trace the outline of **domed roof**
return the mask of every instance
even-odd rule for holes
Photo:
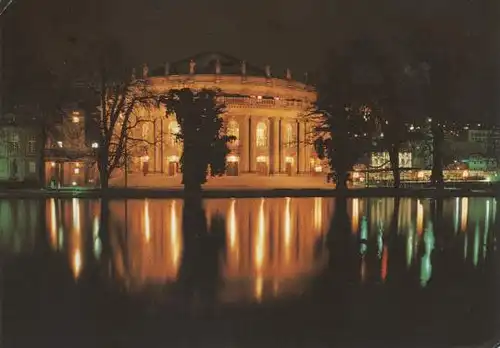
[[[218,60],[220,64],[220,75],[242,75],[242,60],[226,54],[218,52],[203,52],[198,54],[172,63],[168,63],[168,70],[170,75],[186,75],[190,73],[190,63],[192,60],[195,64],[195,74],[215,74],[217,61]],[[246,75],[251,76],[255,76],[266,77],[265,70],[247,63],[245,63],[246,71]],[[164,76],[166,72],[166,65],[165,65],[151,70],[150,76]]]

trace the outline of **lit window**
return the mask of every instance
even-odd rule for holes
[[[238,140],[239,136],[239,126],[237,122],[233,120],[231,121],[229,121],[227,127],[227,135],[236,137]]]
[[[36,138],[33,136],[29,138],[28,143],[28,154],[32,154],[36,153]]]
[[[169,145],[173,147],[177,142],[178,135],[180,134],[180,128],[179,124],[175,121],[171,121],[173,122],[170,122],[168,127],[169,135]]]
[[[293,127],[291,124],[287,124],[286,126],[285,139],[285,147],[293,147],[295,141],[293,131]]]
[[[144,123],[142,126],[142,137],[143,139],[147,139],[148,138],[149,130],[149,123]]]
[[[256,131],[256,143],[257,147],[266,147],[267,145],[267,127],[265,123],[261,122],[257,124]]]
[[[75,123],[79,123],[80,121],[79,117],[77,116],[73,116],[72,118],[72,122]]]

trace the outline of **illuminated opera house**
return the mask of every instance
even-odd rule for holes
[[[301,82],[294,81],[290,69],[283,72],[284,77],[274,76],[269,65],[262,69],[224,54],[216,53],[203,53],[174,63],[168,63],[158,69],[150,69],[145,65],[142,72],[143,77],[148,80],[156,91],[164,93],[171,89],[188,88],[198,89],[205,88],[216,88],[221,90],[221,100],[226,106],[224,117],[227,134],[236,136],[237,140],[229,145],[231,152],[227,158],[228,166],[227,175],[235,176],[244,173],[257,173],[265,175],[282,174],[294,175],[308,173],[319,168],[313,148],[308,141],[313,125],[304,118],[316,96],[313,88]],[[152,145],[146,146],[131,166],[131,170],[140,170],[144,162],[148,162],[149,171],[174,175],[179,172],[179,161],[182,148],[174,136],[179,130],[179,126],[173,117],[165,119],[164,110],[158,109],[152,112],[145,111],[150,122],[144,123],[142,129],[138,130]]]

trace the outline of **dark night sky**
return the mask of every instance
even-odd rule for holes
[[[181,1],[169,0],[140,0],[140,8],[134,12],[138,23],[128,36],[134,40],[146,60],[151,62],[172,61],[202,51],[222,51],[261,65],[270,64],[282,69],[288,66],[294,70],[298,69],[302,71],[315,68],[322,60],[328,48],[341,38],[345,38],[359,31],[373,32],[383,32],[387,35],[396,34],[398,23],[406,16],[423,18],[444,9],[450,17],[456,17],[461,21],[479,25],[483,21],[477,11],[461,11],[456,5],[449,7],[449,3],[470,2],[475,0],[427,0],[413,1],[391,0],[366,1],[358,0],[255,0],[251,2],[220,0],[185,0]]]
[[[340,42],[352,37],[377,36],[395,42],[407,24],[431,22],[442,31],[448,28],[456,28],[477,37],[478,46],[466,53],[476,55],[476,68],[470,69],[471,81],[476,80],[471,87],[475,95],[486,88],[477,84],[480,69],[483,76],[495,74],[484,69],[498,53],[490,39],[484,39],[486,32],[499,29],[495,19],[498,14],[495,0],[286,0],[254,0],[250,2],[235,0],[66,0],[45,0],[42,7],[40,0],[17,0],[18,5],[31,3],[39,7],[31,16],[20,15],[24,24],[19,26],[23,30],[27,20],[31,22],[35,33],[41,33],[40,28],[45,25],[39,12],[46,11],[51,17],[63,6],[76,8],[71,16],[63,15],[72,27],[82,26],[84,32],[95,23],[96,11],[88,8],[91,1],[97,7],[104,3],[120,5],[111,5],[113,19],[118,25],[113,25],[115,34],[130,53],[132,51],[137,64],[146,62],[152,65],[175,61],[203,51],[221,51],[261,66],[269,63],[273,68],[273,75],[283,75],[285,67],[290,67],[295,74],[315,70],[326,57],[327,51],[333,46],[341,46]],[[78,22],[82,7],[86,7],[87,19]],[[56,24],[52,29],[56,36],[62,31]],[[465,80],[464,86],[472,85]],[[477,100],[469,102],[475,104]]]

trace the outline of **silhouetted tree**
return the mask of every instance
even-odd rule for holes
[[[225,233],[225,219],[217,215],[212,218],[210,232],[208,229],[206,215],[201,199],[189,195],[185,200],[183,211],[183,248],[182,261],[178,279],[182,294],[189,302],[195,294],[201,297],[205,306],[209,306],[214,305],[218,283],[220,279],[220,258],[221,252],[224,247]]]
[[[317,99],[310,115],[311,120],[316,123],[315,132],[315,147],[320,158],[327,158],[332,171],[337,189],[342,190],[347,189],[347,182],[349,174],[357,160],[367,151],[371,142],[368,135],[370,130],[368,122],[369,110],[366,106],[370,104],[370,93],[366,90],[372,88],[363,83],[358,83],[354,75],[355,68],[351,55],[334,52],[329,57],[329,63],[326,67],[322,79],[317,86]]]
[[[181,168],[183,175],[183,182],[186,192],[200,192],[202,184],[206,183],[209,167],[211,176],[218,176],[224,174],[226,169],[226,156],[230,152],[226,144],[236,138],[224,134],[222,115],[225,111],[225,106],[217,101],[218,90],[204,89],[197,91],[187,88],[170,90],[166,95],[160,97],[160,102],[166,106],[167,116],[175,116],[180,128],[180,133],[176,135],[183,145],[183,151],[181,159]]]
[[[424,111],[430,122],[429,129],[432,141],[432,163],[431,183],[436,187],[443,187],[444,183],[443,169],[445,165],[443,157],[444,135],[443,127],[446,122],[456,120],[458,110],[455,104],[459,92],[458,89],[461,81],[466,74],[470,56],[463,54],[473,47],[471,39],[468,33],[468,28],[457,18],[449,17],[449,12],[446,8],[443,12],[438,12],[422,23],[411,23],[407,40],[407,48],[412,54],[413,60],[412,64],[415,77],[419,80],[423,91]]]

